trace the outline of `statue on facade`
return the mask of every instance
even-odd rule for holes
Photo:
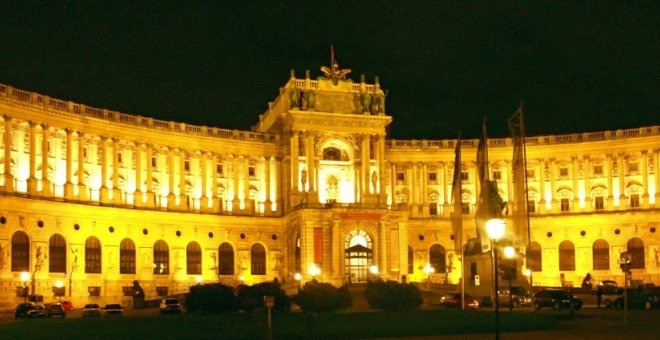
[[[370,94],[366,93],[362,94],[361,103],[362,101],[362,112],[366,114],[369,114],[370,112],[370,107],[372,99]]]
[[[308,110],[313,111],[314,109],[315,99],[315,95],[314,91],[310,90],[308,90],[303,92],[303,99],[302,97],[303,105],[303,110]]]
[[[290,90],[289,94],[290,104],[290,108],[293,109],[298,109],[300,106],[300,90],[299,90],[295,87]]]
[[[331,44],[331,54],[330,67],[326,66],[321,66],[321,70],[327,78],[329,78],[332,82],[332,84],[336,86],[340,80],[346,80],[346,75],[353,71],[350,69],[339,69],[339,65],[335,57],[334,53],[334,49]]]

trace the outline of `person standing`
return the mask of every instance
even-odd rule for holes
[[[600,285],[597,289],[596,296],[597,294],[597,308],[600,308],[602,300],[602,295],[603,293],[602,288]]]

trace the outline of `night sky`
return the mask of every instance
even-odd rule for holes
[[[525,104],[528,135],[554,134],[621,129],[660,124],[660,1],[581,1],[568,5],[561,1],[298,1],[236,1],[235,5],[220,4],[226,1],[193,2],[149,1],[3,1],[0,7],[0,83],[72,101],[131,114],[223,128],[249,130],[288,79],[292,68],[300,78],[308,68],[314,79],[322,74],[318,67],[329,64],[331,43],[341,67],[354,70],[348,77],[357,82],[364,73],[369,84],[379,75],[382,87],[388,91],[386,112],[394,118],[389,137],[400,139],[455,139],[460,129],[464,138],[478,138],[483,117],[487,117],[490,137],[507,137],[506,120],[523,100]]]

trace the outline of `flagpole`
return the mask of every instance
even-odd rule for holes
[[[525,173],[524,180],[525,204],[526,209],[525,210],[527,229],[527,248],[525,252],[527,257],[527,251],[531,243],[531,230],[528,201],[529,203],[528,190],[528,178]],[[521,99],[520,108],[520,126],[522,147],[523,159],[523,168],[526,174],[527,168],[526,149],[524,117],[524,103]],[[530,268],[530,290],[534,289],[533,288],[533,272]],[[543,198],[544,193],[541,193],[542,197]],[[541,171],[545,171],[545,169],[541,169]]]

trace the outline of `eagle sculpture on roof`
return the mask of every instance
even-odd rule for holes
[[[345,80],[347,75],[353,70],[349,69],[339,69],[339,65],[335,57],[334,53],[334,49],[331,44],[331,60],[330,67],[326,66],[321,66],[321,70],[327,78],[332,80],[333,85],[337,85],[339,79]]]

